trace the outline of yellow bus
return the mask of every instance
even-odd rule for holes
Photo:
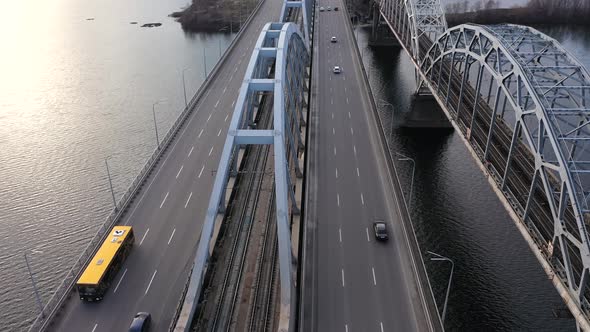
[[[87,266],[77,282],[77,289],[81,300],[89,301],[99,301],[103,298],[111,283],[134,244],[134,236],[132,226],[115,226],[112,230]]]

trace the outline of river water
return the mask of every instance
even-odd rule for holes
[[[380,111],[392,149],[414,159],[416,164],[413,193],[413,221],[423,253],[429,250],[453,259],[455,267],[447,309],[446,328],[451,331],[575,331],[575,322],[571,319],[555,318],[552,312],[566,307],[518,230],[493,191],[457,133],[451,130],[413,129],[403,128],[403,114],[409,112],[415,85],[413,66],[405,52],[398,48],[374,48],[367,46],[369,29],[360,29],[359,44],[363,50],[365,67],[370,73],[370,81],[377,98],[393,104],[395,112],[385,106]],[[590,30],[564,26],[536,27],[556,39],[589,69],[590,67]],[[442,310],[451,265],[444,262],[425,262],[438,303]],[[399,160],[400,177],[408,196],[412,178],[412,163]]]
[[[115,194],[122,195],[156,145],[152,109],[153,102],[161,101],[155,106],[157,124],[161,138],[183,108],[182,73],[185,68],[187,95],[192,96],[231,40],[233,34],[187,34],[167,15],[186,5],[189,0],[106,0],[95,2],[69,0],[3,1],[0,5],[0,35],[3,45],[0,55],[0,309],[0,331],[24,331],[38,312],[23,254],[27,251],[34,277],[40,289],[41,299],[44,303],[113,207],[103,159],[108,156]],[[453,132],[395,130],[391,136],[393,147],[416,159],[415,206],[415,223],[422,246],[453,258],[456,264],[448,315],[450,328],[464,330],[552,330],[573,328],[571,321],[552,319],[551,310],[560,300],[460,140]],[[376,93],[402,110],[407,109],[414,84],[411,66],[405,53],[368,49],[364,58],[378,69],[372,79],[382,88]],[[590,68],[590,41],[586,32],[563,28],[550,28],[548,32],[560,40]],[[446,266],[428,265],[438,296],[444,291],[448,270]],[[162,22],[162,27],[140,28],[141,23]],[[403,169],[403,180],[409,183],[410,167]]]

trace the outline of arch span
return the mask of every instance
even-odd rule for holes
[[[588,286],[590,259],[588,228],[590,213],[588,201],[590,194],[590,76],[587,70],[556,41],[532,28],[514,25],[481,26],[477,25],[461,25],[448,30],[433,43],[420,62],[420,72],[434,96],[492,179],[492,183],[526,237],[562,295],[584,329],[588,328],[590,290]]]

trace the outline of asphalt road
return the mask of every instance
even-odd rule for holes
[[[255,43],[264,24],[278,18],[282,3],[280,0],[266,0],[242,36],[192,114],[134,201],[121,223],[134,227],[136,239],[135,247],[119,272],[103,301],[96,303],[84,303],[73,293],[55,321],[52,330],[63,331],[127,331],[135,312],[146,311],[152,314],[154,332],[167,330],[180,297],[196,248],[214,180],[212,172],[217,169],[229,122],[243,77]]]
[[[312,279],[304,300],[304,311],[308,313],[302,327],[304,331],[428,331],[430,319],[423,303],[404,232],[397,200],[399,193],[393,186],[376,122],[370,106],[368,93],[363,87],[359,60],[355,57],[353,36],[346,24],[345,11],[317,11],[319,23],[315,32],[314,74],[319,85],[316,96],[317,107],[315,135],[316,141],[309,158],[317,158],[309,171],[311,190],[317,190],[313,209],[316,217],[311,227],[312,237],[306,268],[311,270]],[[387,221],[390,238],[386,243],[376,242],[371,223],[376,220]],[[322,0],[319,5],[344,8],[341,0]],[[334,74],[331,69],[336,65],[342,68],[342,74]],[[332,35],[339,40],[335,43],[329,42]]]

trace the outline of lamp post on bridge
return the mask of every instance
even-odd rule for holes
[[[184,93],[185,107],[189,106],[188,105],[187,100],[186,90],[185,77],[185,71],[190,70],[192,69],[188,67],[182,70],[182,74],[183,88]]]
[[[412,202],[413,198],[413,187],[414,183],[415,167],[415,160],[402,154],[398,152],[396,152],[397,155],[401,157],[402,158],[398,158],[399,161],[411,161],[412,163],[412,176],[410,190],[409,205],[408,209],[411,211]]]
[[[454,270],[454,262],[450,258],[442,256],[442,255],[429,251],[427,251],[427,253],[433,256],[435,256],[430,258],[431,261],[447,261],[451,263],[451,269],[447,287],[444,304],[443,306],[443,310],[441,318],[444,327],[445,315],[446,317],[446,311],[449,295],[453,276]]]
[[[159,136],[158,134],[157,123],[155,113],[155,105],[159,104],[165,101],[164,99],[160,100],[159,100],[153,103],[152,107],[154,124],[156,137],[157,143],[157,147],[159,150],[160,146]]]
[[[43,307],[37,286],[34,279],[30,266],[27,254],[27,251],[24,252],[24,257],[27,268],[31,281],[38,306],[42,317],[45,318],[45,315]],[[31,250],[32,253],[42,253],[42,251]]]
[[[108,178],[109,182],[110,189],[112,196],[114,207],[115,212],[117,212],[117,206],[114,192],[112,182],[110,173],[109,169],[108,160],[109,158],[110,160],[111,156],[107,156],[105,159],[105,164]]]

